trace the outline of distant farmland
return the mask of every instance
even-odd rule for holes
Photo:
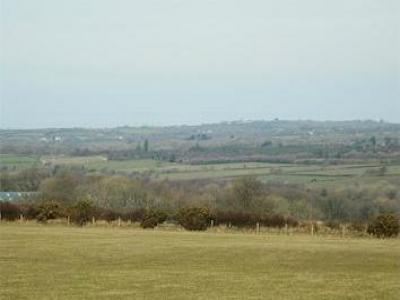
[[[0,165],[9,169],[20,169],[36,167],[54,166],[58,165],[84,168],[87,172],[113,172],[120,173],[125,175],[135,173],[149,176],[155,180],[161,180],[165,179],[172,180],[221,180],[250,175],[258,177],[264,181],[295,183],[331,184],[347,182],[372,182],[377,181],[400,182],[400,163],[396,164],[383,165],[378,161],[368,161],[363,164],[322,165],[318,164],[293,164],[250,162],[227,163],[196,165],[158,161],[150,159],[141,159],[122,161],[111,161],[103,156],[78,157],[74,156],[35,156],[1,155]],[[384,174],[378,174],[382,166],[386,166]]]

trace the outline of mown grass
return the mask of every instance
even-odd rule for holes
[[[289,236],[222,233],[199,233],[144,230],[127,228],[78,228],[74,227],[9,224],[1,223],[0,228],[0,286],[2,299],[397,299],[400,294],[400,240],[346,239],[299,235]]]

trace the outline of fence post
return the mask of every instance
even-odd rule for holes
[[[95,218],[96,217],[92,216],[92,225],[95,225],[96,220],[95,222]]]
[[[67,224],[69,227],[70,223],[70,217],[68,214],[67,219]]]
[[[24,214],[20,214],[20,221],[22,222],[24,220],[23,215]]]
[[[256,224],[256,233],[259,234],[260,232],[260,224],[258,221]]]
[[[210,227],[214,227],[214,220],[211,220]]]
[[[285,232],[287,236],[288,234],[288,224],[286,221],[285,226]]]
[[[118,226],[121,227],[121,217],[118,217]]]
[[[314,223],[311,223],[311,234],[313,237],[314,233]]]

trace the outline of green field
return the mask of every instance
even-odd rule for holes
[[[337,238],[300,235],[289,236],[268,234],[218,233],[197,233],[177,231],[146,230],[127,228],[82,228],[47,225],[1,223],[0,228],[0,286],[2,299],[397,299],[400,294],[400,239],[390,240]]]
[[[352,182],[363,182],[368,184],[383,180],[398,184],[400,181],[400,165],[392,165],[386,166],[386,171],[385,176],[376,176],[367,172],[371,170],[376,170],[382,166],[376,161],[371,161],[365,164],[361,164],[357,165],[353,164],[331,165],[324,166],[320,165],[287,164],[256,162],[247,162],[227,163],[200,165],[194,165],[179,163],[162,162],[148,159],[144,160],[109,161],[99,156],[90,158],[86,158],[86,166],[89,170],[96,171],[106,170],[127,173],[133,172],[148,173],[153,179],[160,180],[166,179],[179,181],[184,180],[220,180],[244,176],[256,176],[264,181],[306,184],[314,181],[318,184],[322,185],[327,184],[340,184]],[[78,164],[82,162],[82,158],[77,157],[73,158],[54,158],[54,163],[69,164]]]
[[[37,157],[31,156],[1,155],[0,166],[14,167],[19,169],[37,166],[53,166],[58,165],[84,167],[90,172],[99,172],[110,171],[128,174],[133,172],[145,174],[156,180],[161,180],[165,179],[177,181],[186,180],[223,180],[243,176],[256,176],[264,182],[277,182],[307,184],[311,182],[321,185],[326,185],[350,183],[364,183],[369,184],[384,180],[393,184],[400,184],[400,164],[386,165],[386,171],[384,176],[378,176],[371,171],[377,171],[382,165],[377,161],[371,160],[361,164],[322,165],[312,164],[287,164],[256,162],[245,162],[199,165],[165,162],[148,159],[141,159],[122,161],[111,161],[102,156],[75,157],[69,156],[47,156]]]
[[[24,169],[29,168],[36,167],[40,165],[40,161],[39,156],[26,156],[22,155],[6,154],[0,154],[0,167],[10,167],[18,169]]]

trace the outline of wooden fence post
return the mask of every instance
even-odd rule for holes
[[[20,214],[20,221],[22,222],[24,220],[23,215],[24,214]]]
[[[95,221],[96,223],[95,218],[93,215],[92,220],[92,225],[95,225]]]
[[[259,234],[260,232],[260,224],[258,221],[256,224],[256,233]]]
[[[311,223],[311,234],[313,237],[314,233],[314,225],[315,224]]]
[[[286,221],[285,226],[285,232],[287,236],[288,234],[288,224]]]
[[[70,223],[70,217],[68,214],[67,219],[67,224],[69,227]]]
[[[118,217],[118,226],[121,227],[121,217]]]

